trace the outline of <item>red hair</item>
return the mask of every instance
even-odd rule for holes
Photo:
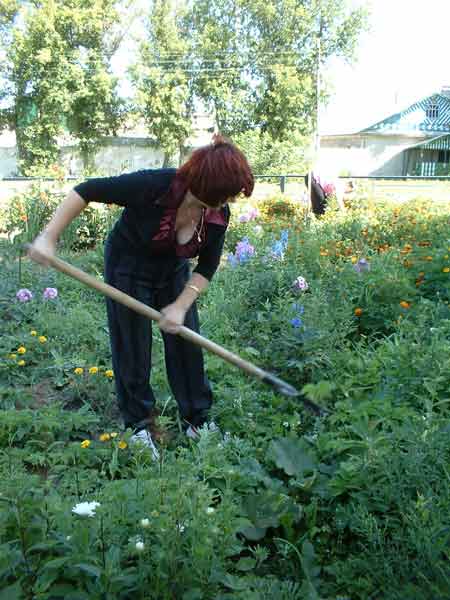
[[[177,176],[184,181],[187,187],[197,199],[213,208],[217,207],[241,193],[248,197],[252,194],[254,186],[254,178],[250,167],[244,154],[233,144],[221,135],[215,134],[212,143],[194,151],[189,159],[177,170]]]

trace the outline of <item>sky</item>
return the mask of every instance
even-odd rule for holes
[[[358,131],[399,111],[434,92],[438,92],[446,85],[450,86],[450,55],[448,49],[448,36],[450,20],[450,0],[372,0],[367,3],[371,11],[370,22],[371,30],[362,36],[357,54],[358,60],[352,67],[334,59],[326,68],[326,78],[331,81],[334,91],[328,106],[322,109],[319,128],[321,134],[351,133]],[[365,4],[362,0],[352,0],[355,5]]]

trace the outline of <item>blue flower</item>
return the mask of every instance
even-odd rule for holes
[[[238,261],[235,255],[230,253],[229,255],[228,253],[227,259],[229,263],[232,267],[236,267],[238,265]]]
[[[298,317],[297,317],[290,320],[290,324],[295,328],[298,328],[302,326],[303,324],[302,320]]]

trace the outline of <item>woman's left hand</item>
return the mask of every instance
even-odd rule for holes
[[[158,326],[159,326],[161,330],[167,333],[176,334],[181,326],[184,322],[186,314],[186,311],[175,303],[165,306],[161,311],[161,317],[158,322]]]

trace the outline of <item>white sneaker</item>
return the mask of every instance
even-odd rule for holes
[[[130,437],[130,444],[136,444],[150,449],[152,453],[153,460],[159,460],[159,453],[153,441],[150,433],[146,429],[142,429]]]
[[[188,438],[195,440],[199,439],[202,432],[209,433],[213,433],[215,434],[220,433],[220,429],[215,422],[211,421],[210,423],[205,423],[200,427],[194,426],[190,424],[185,433]]]

